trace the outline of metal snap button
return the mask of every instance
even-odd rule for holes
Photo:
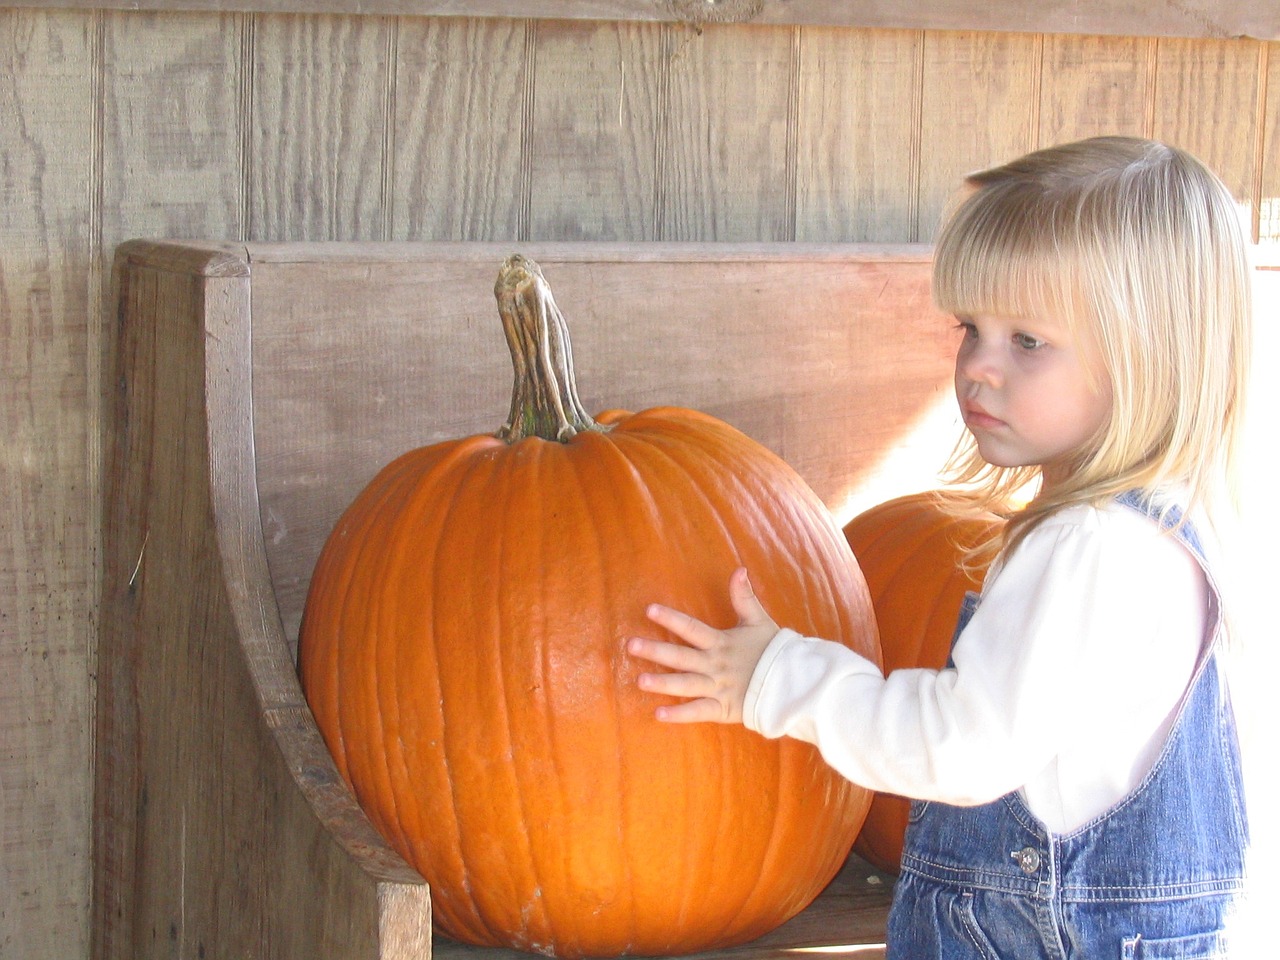
[[[1025,873],[1030,874],[1035,873],[1039,869],[1041,861],[1040,853],[1034,848],[1029,846],[1022,849],[1011,852],[1011,857]]]

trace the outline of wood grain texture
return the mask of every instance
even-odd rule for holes
[[[270,591],[254,477],[248,270],[228,271],[226,253],[212,253],[213,271],[172,272],[179,258],[164,256],[161,267],[145,263],[151,248],[123,249],[115,282],[122,321],[113,345],[109,459],[96,760],[93,956],[100,958],[243,956],[274,958],[321,956],[398,958],[422,944],[430,914],[425,884],[378,838],[339,778],[301,696]]]
[[[388,53],[393,21],[385,18],[281,15],[256,18],[253,69],[251,203],[250,237],[254,239],[387,239],[385,196],[388,71]]]
[[[688,955],[687,960],[792,960],[807,951],[820,955],[848,956],[858,960],[884,960],[884,919],[892,898],[893,878],[879,872],[857,856],[851,856],[842,870],[817,900],[786,924],[752,942],[736,947]],[[480,950],[439,936],[433,945],[432,956],[438,960],[528,960],[529,955],[512,950],[492,949]]]
[[[1264,76],[1266,96],[1263,100],[1263,116],[1258,144],[1260,160],[1259,166],[1260,186],[1254,213],[1257,226],[1257,239],[1260,243],[1280,244],[1280,159],[1280,107],[1280,43],[1269,43],[1265,50],[1266,72]]]
[[[793,98],[796,88],[797,42],[792,28],[751,28],[751,44],[742,46],[740,29],[716,24],[697,31],[685,28],[671,32],[669,44],[671,98],[659,176],[662,201],[659,238],[664,240],[779,241],[794,239],[795,171],[793,161]]]
[[[1093,136],[1116,134],[1149,136],[1155,65],[1156,42],[1150,38],[1055,35],[1045,37],[1038,142],[1045,146]]]
[[[94,21],[81,15],[0,12],[0,418],[4,424],[0,458],[0,668],[0,955],[23,955],[26,944],[44,945],[49,931],[61,929],[60,950],[81,956],[87,945],[85,865],[87,861],[91,700],[91,669],[94,646],[96,425],[85,395],[96,365],[90,349],[96,333],[90,315],[90,192],[95,151],[91,78],[96,52]]]
[[[526,125],[525,106],[532,81],[527,49],[530,26],[520,21],[405,18],[400,24],[393,123],[396,129],[391,237],[404,240],[486,240],[519,237],[527,225],[524,165]]]
[[[668,29],[653,24],[548,22],[536,26],[536,83],[529,119],[532,134],[528,146],[529,229],[525,237],[565,240],[651,240],[657,235],[657,168],[659,144],[667,111]]]
[[[802,32],[798,105],[796,239],[802,241],[847,241],[912,242],[915,238],[919,162],[922,32],[866,31],[854,34],[836,29],[810,28]]]
[[[765,0],[757,5],[747,0],[721,0],[719,15],[732,17],[737,10],[751,12],[751,23],[836,25],[851,27],[1191,36],[1280,38],[1280,13],[1269,0],[1181,0],[1177,3],[1135,4],[1128,0],[1095,0],[1087,4],[1064,4],[1056,0],[937,0],[914,4],[887,4],[880,0]],[[672,20],[700,16],[697,4],[684,0],[414,0],[127,0],[14,0],[14,6],[196,10],[399,14],[601,20]]]
[[[1040,38],[1013,34],[930,33],[925,36],[920,144],[920,191],[916,237],[924,243],[933,239],[949,198],[953,196],[965,174],[1015,157],[1037,146],[1040,81]]]
[[[1189,150],[1216,171],[1239,201],[1249,204],[1256,203],[1255,165],[1258,161],[1259,116],[1258,105],[1262,79],[1259,75],[1260,44],[1250,40],[1194,42],[1168,38],[1159,42],[1152,135]]]
[[[245,235],[242,154],[237,121],[243,70],[239,58],[245,21],[236,15],[218,16],[114,13],[105,17],[104,96],[103,240],[108,250],[127,238],[118,232],[126,226],[133,235],[191,238],[239,239]]]

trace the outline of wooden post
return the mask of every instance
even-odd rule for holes
[[[107,398],[108,477],[95,780],[93,955],[98,960],[139,960],[146,957],[364,958],[387,960],[431,955],[427,885],[376,835],[338,775],[301,695],[271,589],[259,517],[252,429],[248,263],[243,251],[126,244],[118,254],[115,275],[119,312]]]

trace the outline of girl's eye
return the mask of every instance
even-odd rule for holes
[[[1030,351],[1036,350],[1046,345],[1044,341],[1023,333],[1017,333],[1013,335],[1014,344],[1023,350]]]
[[[974,339],[977,335],[976,325],[969,321],[957,318],[954,329],[960,331],[965,339]]]

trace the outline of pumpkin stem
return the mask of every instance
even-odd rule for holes
[[[501,266],[494,290],[514,368],[514,386],[508,419],[496,435],[512,444],[529,436],[564,442],[583,430],[606,431],[607,427],[597,424],[582,405],[578,397],[573,367],[571,345],[566,322],[537,263],[523,255],[516,254],[507,258]]]

